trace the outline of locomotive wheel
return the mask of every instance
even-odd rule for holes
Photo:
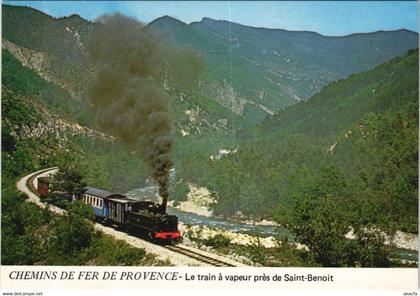
[[[154,237],[152,232],[148,232],[147,235],[148,239],[152,242],[155,242],[156,241],[155,237]]]

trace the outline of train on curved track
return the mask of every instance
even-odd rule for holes
[[[182,241],[182,237],[178,227],[178,218],[174,215],[170,215],[166,213],[166,207],[151,201],[140,201],[129,198],[123,194],[110,192],[106,190],[90,187],[85,187],[82,195],[72,199],[75,200],[80,200],[86,204],[91,205],[96,216],[97,220],[105,224],[114,225],[128,232],[140,235],[145,235],[151,240],[155,242],[166,243],[174,243]],[[47,196],[49,192],[49,186],[52,181],[50,177],[42,177],[38,179],[38,186],[37,191],[40,196]]]

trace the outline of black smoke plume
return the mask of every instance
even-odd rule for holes
[[[169,96],[162,87],[162,74],[167,62],[164,45],[152,31],[134,19],[118,14],[102,16],[98,25],[92,35],[91,43],[88,49],[89,55],[94,68],[94,76],[89,91],[90,103],[95,106],[97,122],[103,129],[120,139],[131,148],[140,153],[151,170],[153,179],[159,184],[159,193],[163,200],[162,205],[162,211],[166,211],[166,204],[168,196],[169,171],[172,166],[170,154],[173,141],[169,111]]]

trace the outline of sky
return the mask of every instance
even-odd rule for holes
[[[144,23],[148,23],[157,18],[166,15],[174,17],[188,24],[192,22],[200,21],[204,16],[218,20],[226,20],[255,27],[278,28],[297,31],[314,31],[326,36],[340,36],[362,32],[371,32],[381,30],[395,30],[403,28],[418,32],[419,20],[419,8],[418,1],[275,1],[125,1],[2,1],[6,4],[29,6],[42,11],[54,17],[61,17],[73,14],[78,14],[85,19],[94,20],[101,15],[107,13],[119,12],[136,18]]]

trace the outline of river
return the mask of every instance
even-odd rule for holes
[[[228,231],[247,234],[255,236],[264,237],[272,236],[280,240],[286,236],[289,242],[294,242],[295,240],[293,234],[285,228],[280,226],[252,225],[239,222],[204,216],[193,213],[182,211],[172,207],[168,207],[167,212],[177,216],[180,222],[187,225],[198,225],[222,229]],[[159,202],[158,191],[156,186],[151,185],[142,188],[138,188],[125,194],[129,197],[138,200],[151,200]],[[418,262],[418,252],[409,250],[395,248],[394,250],[400,259],[414,261]]]

